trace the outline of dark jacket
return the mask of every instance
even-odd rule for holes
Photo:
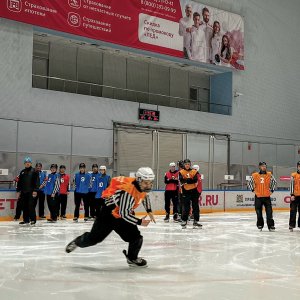
[[[30,168],[26,168],[21,171],[19,177],[19,179],[17,185],[17,192],[29,193],[35,191],[37,192],[39,189],[40,184],[39,179],[39,174],[31,166]]]

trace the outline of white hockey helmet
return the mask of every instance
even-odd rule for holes
[[[142,167],[137,170],[136,175],[137,181],[148,180],[154,181],[155,177],[154,173],[152,169],[148,167]]]
[[[175,162],[171,162],[169,165],[169,167],[176,167],[176,163]]]
[[[102,166],[104,165],[100,166],[99,170],[106,170],[107,169],[106,166]]]
[[[199,171],[200,168],[199,165],[193,165],[192,168],[193,169],[197,171]]]

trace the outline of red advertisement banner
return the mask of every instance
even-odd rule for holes
[[[224,59],[224,65],[238,69],[243,69],[243,23],[240,16],[221,11],[223,15],[220,24],[224,29],[219,39],[219,52],[212,57],[213,49],[211,45],[214,25],[213,19],[206,23],[203,11],[204,5],[194,2],[189,2],[181,0],[62,0],[1,0],[0,5],[0,17],[75,35],[130,47],[178,57],[185,58],[207,63],[221,64]],[[189,28],[185,28],[182,34],[182,21],[186,17],[187,6],[190,6],[192,11],[188,18]],[[232,45],[221,52],[221,39],[226,34]],[[207,7],[211,18],[220,15],[219,10]],[[200,15],[198,25],[193,16],[197,9]],[[230,60],[226,59],[228,52],[232,53]],[[220,55],[220,60],[215,60],[216,55]],[[203,35],[202,30],[206,30],[206,36]],[[199,40],[202,35],[204,40]],[[234,43],[238,38],[238,44]],[[186,49],[190,51],[188,56]],[[190,44],[186,45],[188,39]]]

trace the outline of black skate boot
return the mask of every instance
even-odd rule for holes
[[[84,218],[84,222],[86,222],[90,219],[87,217],[86,217]]]
[[[290,226],[289,225],[289,229],[292,233],[293,231],[294,227]]]
[[[258,228],[261,232],[263,228],[263,226],[258,226]]]
[[[19,222],[19,225],[29,225],[29,222],[27,222],[21,221],[23,222]]]
[[[78,222],[78,218],[76,217],[75,217],[72,219],[74,220],[72,221],[77,223]]]
[[[193,226],[194,229],[202,229],[202,224],[198,223],[200,222],[194,221]]]
[[[186,229],[187,227],[187,221],[182,221],[181,224],[182,229]]]
[[[178,222],[179,220],[178,214],[176,212],[173,216],[173,220],[174,222]]]
[[[75,242],[76,239],[75,239],[69,243],[66,247],[65,251],[67,252],[65,253],[70,253],[72,252],[78,247]]]
[[[275,227],[274,226],[270,226],[269,229],[270,232],[274,232],[275,231]]]
[[[126,250],[123,250],[123,254],[124,254],[127,260],[128,265],[131,267],[148,267],[147,262],[145,259],[141,258],[138,257],[138,258],[134,260],[130,260],[128,257]]]
[[[31,226],[35,226],[36,222],[37,221],[31,221],[30,224]]]
[[[166,214],[166,217],[164,218],[164,222],[167,223],[169,222],[169,214]]]

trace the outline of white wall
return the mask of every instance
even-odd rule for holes
[[[233,137],[241,137],[256,140],[256,136],[264,136],[269,137],[273,140],[283,139],[300,140],[300,133],[298,127],[298,117],[300,110],[300,87],[299,83],[300,73],[300,63],[298,51],[300,47],[298,13],[300,9],[300,2],[296,0],[289,0],[284,3],[278,0],[263,0],[244,1],[226,0],[220,1],[206,0],[207,4],[243,15],[245,19],[246,72],[234,72],[234,88],[245,95],[233,100],[232,116],[227,116],[163,107],[159,107],[161,114],[160,126],[178,127],[234,134]],[[55,123],[99,128],[112,129],[112,121],[138,123],[137,118],[138,103],[115,100],[36,89],[32,89],[31,79],[33,31],[31,26],[0,19],[0,118],[6,118]],[[112,142],[109,149],[112,153]]]

